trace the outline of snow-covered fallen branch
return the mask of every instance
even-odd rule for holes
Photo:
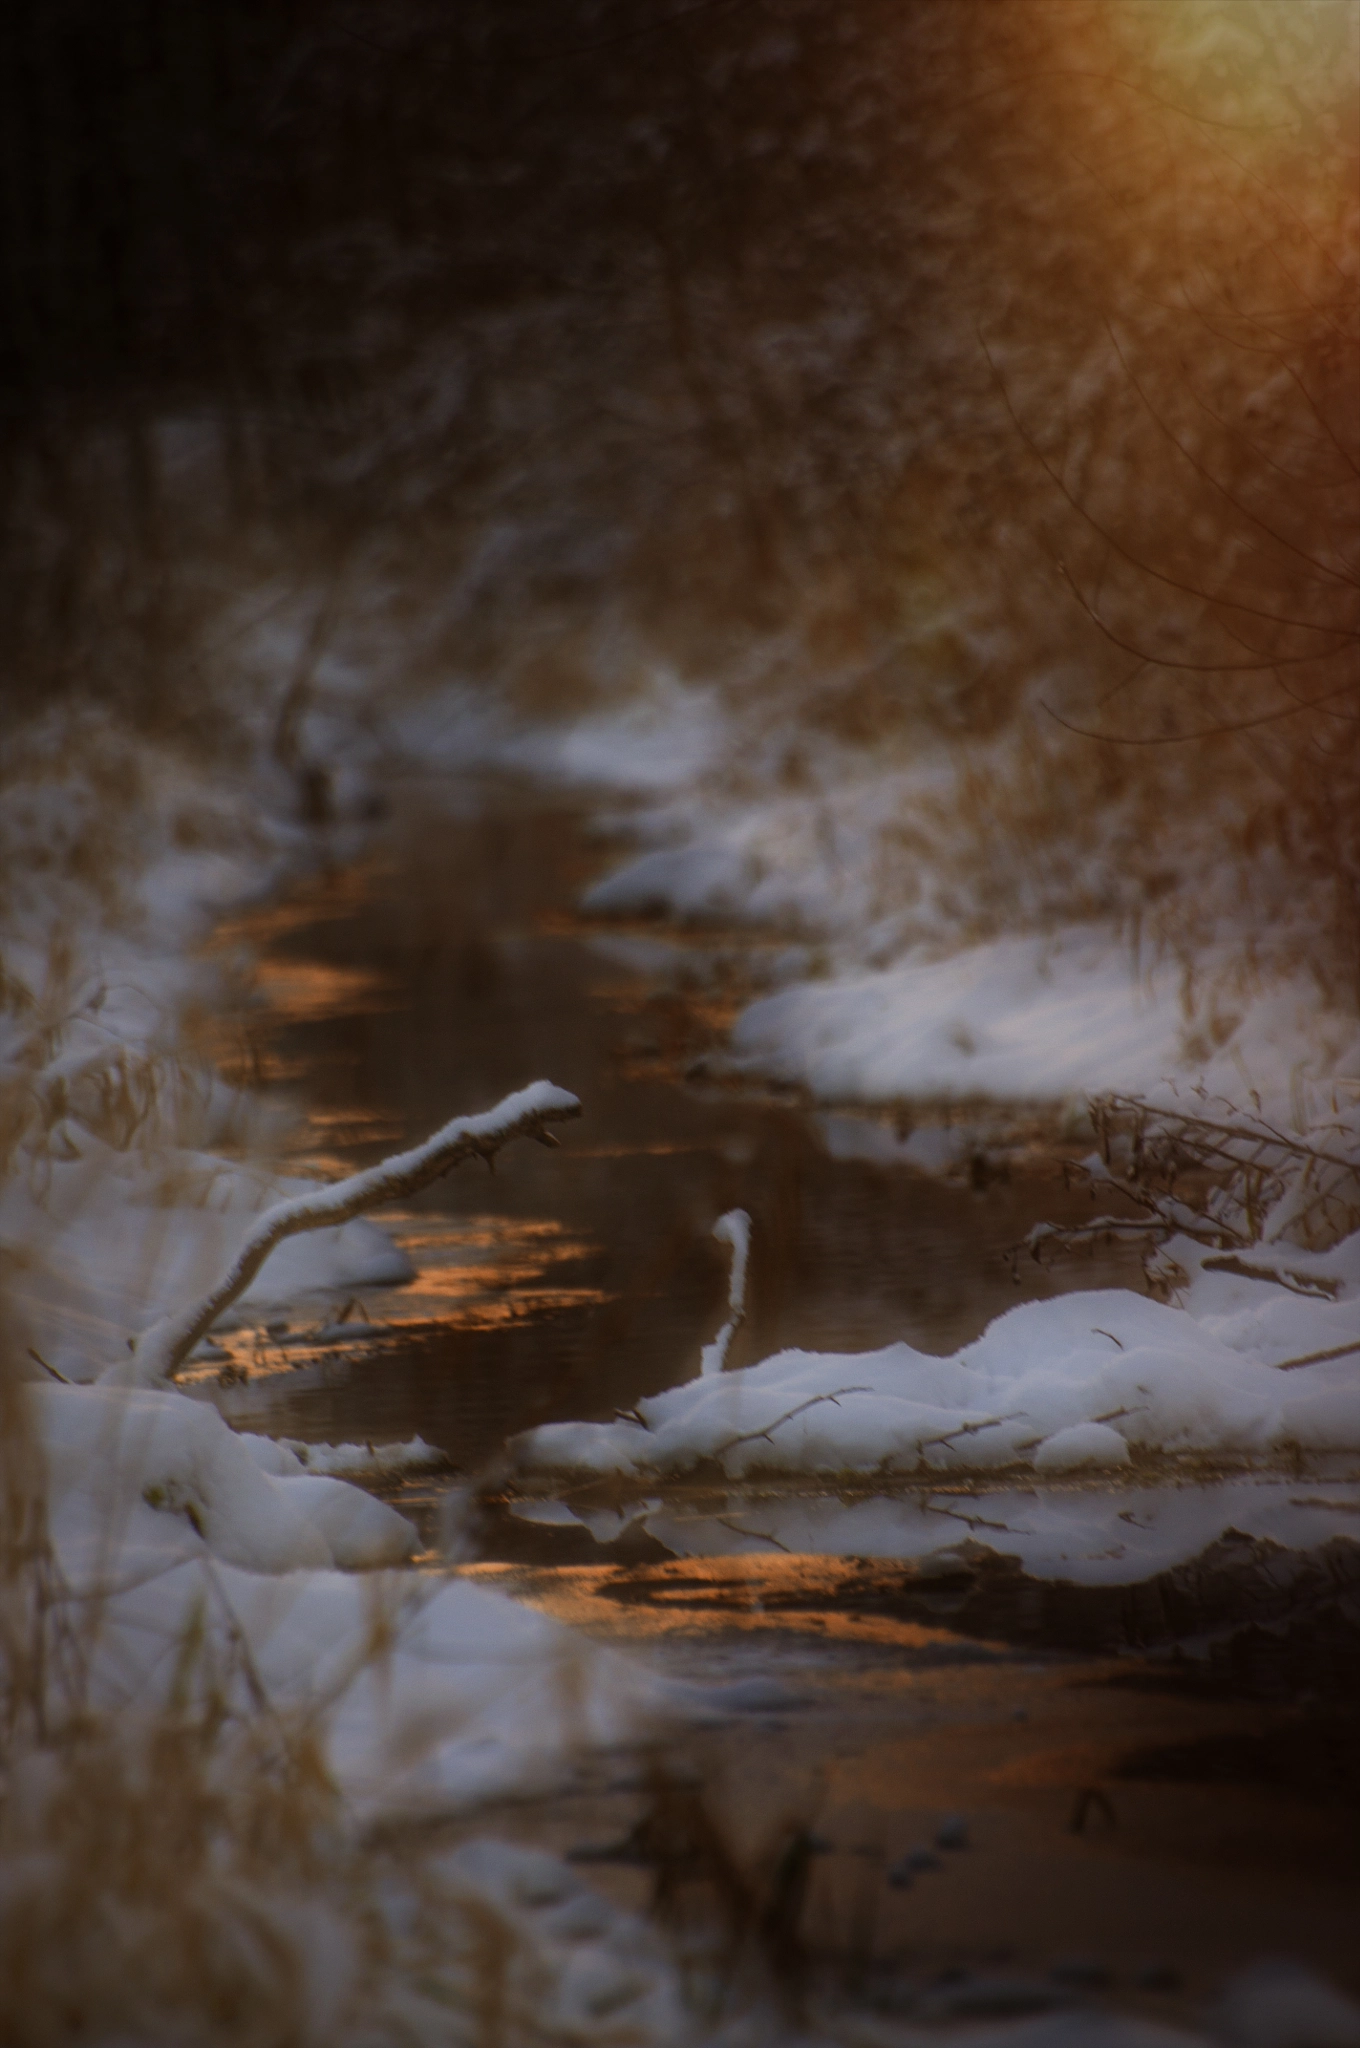
[[[579,1098],[543,1080],[509,1095],[493,1109],[479,1115],[455,1118],[418,1146],[335,1183],[271,1205],[254,1222],[232,1262],[213,1287],[189,1308],[155,1323],[142,1334],[129,1357],[100,1375],[103,1384],[154,1386],[168,1382],[221,1315],[243,1294],[272,1250],[289,1236],[342,1224],[366,1212],[414,1194],[467,1158],[479,1157],[491,1162],[502,1147],[522,1135],[553,1146],[556,1142],[547,1126],[580,1115]]]

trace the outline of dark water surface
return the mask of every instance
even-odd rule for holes
[[[510,1432],[552,1419],[604,1415],[689,1376],[723,1316],[727,1255],[709,1235],[724,1209],[746,1207],[754,1224],[748,1315],[728,1362],[745,1365],[786,1345],[859,1351],[902,1338],[927,1351],[951,1352],[1015,1302],[1070,1286],[1129,1282],[1137,1269],[1116,1255],[1051,1276],[1025,1261],[1017,1286],[1002,1255],[1036,1219],[1084,1214],[1087,1197],[1066,1191],[1050,1152],[997,1177],[982,1159],[954,1180],[928,1179],[900,1167],[829,1155],[818,1121],[794,1100],[684,1078],[721,1039],[760,947],[747,940],[586,925],[574,912],[581,889],[617,850],[592,837],[582,808],[516,788],[460,792],[411,784],[397,791],[377,852],[362,870],[338,875],[257,924],[267,1008],[251,1021],[255,1069],[304,1105],[308,1162],[339,1173],[418,1140],[455,1113],[482,1109],[524,1082],[545,1077],[579,1094],[585,1111],[554,1153],[524,1143],[503,1155],[494,1178],[469,1165],[419,1198],[390,1228],[420,1270],[414,1286],[365,1299],[385,1330],[341,1365],[267,1373],[270,1429],[314,1441],[426,1438],[463,1470],[479,1466]],[[255,1368],[295,1366],[306,1351],[256,1347]]]

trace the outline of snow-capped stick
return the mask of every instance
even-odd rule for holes
[[[744,1318],[746,1278],[749,1253],[751,1221],[748,1212],[735,1208],[721,1216],[714,1225],[712,1235],[731,1247],[733,1254],[728,1293],[729,1318],[712,1344],[702,1347],[700,1374],[706,1376],[722,1372],[733,1335]]]
[[[410,1196],[470,1156],[492,1160],[498,1150],[517,1137],[528,1136],[550,1145],[556,1143],[546,1126],[581,1114],[579,1098],[543,1080],[513,1093],[487,1113],[455,1118],[418,1146],[335,1183],[273,1204],[255,1220],[231,1265],[209,1292],[190,1308],[151,1325],[137,1341],[130,1357],[101,1374],[102,1384],[158,1385],[170,1379],[214,1323],[244,1292],[272,1250],[287,1237],[312,1230],[338,1226],[370,1210]]]

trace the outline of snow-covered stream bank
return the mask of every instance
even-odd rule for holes
[[[697,932],[744,932],[760,951],[759,973],[714,1069],[795,1085],[830,1105],[1045,1106],[1059,1119],[1093,1092],[1204,1088],[1277,1114],[1323,1113],[1337,1085],[1346,1100],[1360,1078],[1360,1031],[1320,960],[1329,885],[1302,886],[1273,852],[1249,853],[1251,794],[1205,804],[1191,765],[1177,794],[1176,863],[1150,873],[1160,834],[1117,803],[1093,802],[1087,814],[1070,783],[1077,766],[1042,728],[961,747],[927,736],[856,743],[818,728],[815,691],[834,688],[824,675],[805,685],[810,700],[770,698],[762,676],[789,654],[778,646],[750,651],[749,672],[724,688],[643,663],[616,700],[572,719],[514,728],[471,691],[452,690],[408,719],[405,742],[427,761],[528,770],[552,785],[588,791],[617,843],[614,855],[583,892],[586,910],[602,920],[672,920]]]

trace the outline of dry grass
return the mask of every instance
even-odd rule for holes
[[[271,1712],[245,1652],[203,1607],[181,1637],[166,1705],[110,1711],[94,1698],[90,1672],[102,1625],[101,1602],[72,1595],[47,1538],[44,1476],[6,1326],[0,1376],[0,1729],[4,1741],[0,1773],[0,1974],[8,2040],[24,2047],[121,2037],[149,2042],[284,2044],[316,2039],[318,2020],[339,2020],[369,1993],[385,1953],[372,1885],[350,1846],[314,1720]]]
[[[194,1105],[203,1106],[211,1083],[165,1046],[140,1047],[112,1035],[98,1034],[97,1019],[103,1001],[100,989],[85,997],[72,990],[68,955],[60,948],[37,995],[13,976],[0,988],[0,1017],[10,1026],[5,1043],[5,1070],[0,1081],[0,1167],[9,1172],[19,1166],[16,1155],[34,1172],[43,1158],[73,1157],[72,1142],[76,1130],[117,1151],[159,1149],[186,1135]],[[83,1046],[71,1044],[81,1023],[96,1025]]]
[[[114,1621],[104,1602],[68,1586],[45,1532],[45,1483],[7,1330],[0,1358],[0,2000],[5,2043],[30,2048],[123,2041],[183,2048],[557,2048],[585,2040],[633,2048],[673,2041],[681,2027],[660,1947],[624,1958],[617,1943],[583,1972],[581,1939],[609,1932],[607,1911],[559,1934],[551,1915],[580,1889],[552,1858],[475,1843],[450,1856],[448,1839],[418,1826],[360,1826],[328,1766],[329,1700],[283,1710],[270,1699],[211,1567],[173,1647],[173,1669],[143,1681],[143,1700],[101,1701],[98,1652]],[[345,1678],[385,1664],[401,1618],[376,1582],[367,1637]],[[558,1676],[567,1724],[580,1678],[569,1653]]]
[[[271,1114],[226,1084],[192,1050],[194,1010],[238,1003],[230,962],[194,959],[195,918],[187,902],[164,908],[153,885],[157,866],[184,858],[244,862],[262,875],[278,865],[277,845],[244,792],[213,771],[205,754],[141,733],[100,709],[58,706],[8,736],[0,785],[0,1172],[27,1180],[40,1196],[50,1166],[92,1146],[135,1155],[169,1201],[176,1150],[210,1147],[236,1153],[265,1144]]]

